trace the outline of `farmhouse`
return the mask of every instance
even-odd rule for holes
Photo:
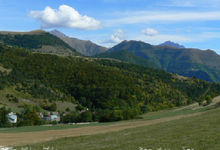
[[[42,117],[43,120],[48,121],[60,121],[60,117],[56,115],[51,115],[47,117]]]
[[[8,119],[10,123],[17,123],[17,117],[16,113],[11,112],[11,113],[8,114]]]

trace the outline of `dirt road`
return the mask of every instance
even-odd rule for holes
[[[163,118],[154,120],[146,121],[133,121],[121,123],[111,124],[113,125],[97,126],[93,126],[87,127],[77,128],[62,130],[54,130],[38,132],[34,132],[14,133],[0,133],[0,146],[10,146],[21,145],[37,143],[48,141],[60,138],[67,137],[71,137],[85,135],[91,135],[95,134],[111,132],[118,131],[131,128],[135,128],[137,127],[160,123],[168,121],[175,120],[182,118],[185,118],[202,114],[204,113],[193,113],[195,114],[190,114],[186,115],[171,117]]]

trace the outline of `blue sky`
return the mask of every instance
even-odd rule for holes
[[[211,49],[220,54],[220,0],[153,0],[155,1],[147,0],[40,0],[36,1],[24,0],[0,0],[0,31],[28,31],[38,29],[43,29],[47,31],[55,29],[59,30],[68,36],[78,38],[84,40],[88,40],[107,47],[111,47],[124,40],[140,40],[150,44],[157,45],[169,40],[183,45],[188,48]]]

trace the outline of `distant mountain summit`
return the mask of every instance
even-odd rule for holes
[[[158,46],[171,46],[177,48],[186,48],[184,46],[177,43],[171,42],[172,41],[167,41],[163,43]]]
[[[68,37],[66,35],[58,30],[54,29],[56,30],[52,30],[48,33],[50,33],[58,37]]]
[[[82,40],[79,39],[66,36],[66,35],[58,30],[54,29],[56,30],[49,31],[51,32],[48,32],[58,37],[66,43],[71,47],[75,49],[76,49],[76,51],[86,56],[90,56],[105,52],[106,50],[107,52],[108,48],[101,46],[98,45],[90,41]]]
[[[175,73],[183,76],[190,77],[194,77],[208,81],[213,82],[220,82],[220,56],[211,50],[202,50],[190,48],[185,48],[182,46],[173,45],[173,42],[164,42],[167,44],[157,46],[151,45],[147,43],[140,41],[124,41],[111,48],[105,53],[99,55],[95,55],[94,57],[101,58],[106,58],[117,59],[131,63],[160,69],[165,70],[168,72]]]

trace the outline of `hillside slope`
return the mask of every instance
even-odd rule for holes
[[[42,30],[34,30],[36,31],[24,32],[8,32],[4,31],[0,32],[0,41],[1,43],[6,45],[23,47],[24,48],[29,49],[34,52],[50,53],[54,54],[65,55],[71,55],[73,56],[80,55],[78,52],[67,44],[57,37]]]
[[[69,45],[73,48],[77,50],[76,51],[84,55],[85,56],[91,56],[97,54],[102,53],[108,50],[108,48],[101,46],[98,45],[90,41],[81,40],[76,38],[72,38],[67,36],[61,32],[55,29],[55,30],[50,31],[50,33],[58,37]]]
[[[46,99],[51,102],[55,102],[60,100],[78,102],[83,106],[99,113],[95,118],[100,121],[114,121],[131,119],[144,112],[159,110],[176,106],[181,106],[189,104],[196,100],[196,102],[205,100],[208,95],[212,97],[220,94],[220,85],[216,83],[211,83],[193,78],[183,78],[177,75],[174,75],[161,70],[110,60],[79,57],[61,57],[54,55],[34,53],[17,47],[0,46],[0,64],[4,69],[2,70],[12,70],[9,72],[0,72],[0,90],[4,90],[6,88],[15,87],[14,89],[22,93],[28,93],[35,98]],[[62,92],[64,96],[58,94]]]
[[[213,51],[209,50],[190,49],[186,48],[178,48],[167,46],[153,46],[149,44],[139,41],[123,41],[123,42],[115,46],[107,51],[106,53],[117,52],[121,50],[126,50],[153,63],[159,68],[167,71],[173,73],[175,73],[189,77],[193,77],[194,76],[198,78],[212,82],[220,82],[220,56]],[[107,54],[106,57],[108,57]],[[115,58],[117,58],[116,55]]]
[[[68,44],[73,48],[77,50],[77,52],[78,52],[86,56],[91,56],[97,54],[102,53],[108,50],[108,48],[100,46],[94,43],[93,43],[90,41],[81,40],[76,38],[72,38],[61,36],[63,37],[58,37]]]
[[[138,56],[130,52],[125,50],[121,50],[121,51],[109,53],[103,53],[96,55],[92,56],[95,58],[111,58],[119,60],[126,62],[128,62],[132,64],[140,65],[153,68],[158,68],[154,63],[148,60]]]

